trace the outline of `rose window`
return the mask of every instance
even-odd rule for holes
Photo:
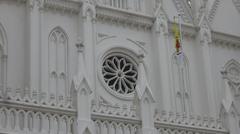
[[[116,92],[122,94],[128,94],[132,93],[135,89],[137,78],[137,70],[135,64],[128,58],[124,55],[124,56],[117,55],[115,56],[110,56],[106,58],[103,64],[103,68],[102,71],[104,80],[109,87]]]

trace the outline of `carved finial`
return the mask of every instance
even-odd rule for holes
[[[81,39],[78,39],[76,45],[78,53],[79,52],[83,52],[84,50],[83,40],[82,42]]]
[[[145,58],[145,55],[143,51],[141,50],[140,49],[138,56],[139,62],[142,63],[144,58]]]
[[[224,70],[220,72],[223,78],[227,78],[228,72],[225,70]]]

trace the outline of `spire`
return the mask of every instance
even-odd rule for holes
[[[77,95],[76,101],[77,105],[77,122],[78,134],[84,134],[88,133],[89,134],[93,134],[94,132],[94,125],[91,119],[91,104],[92,96],[91,98],[92,90],[90,86],[88,77],[87,72],[88,72],[86,66],[84,56],[84,47],[83,43],[78,40],[77,44],[76,44],[78,56],[78,67],[77,74],[74,78],[73,81],[73,85]]]
[[[143,96],[146,94],[150,99],[153,104],[155,101],[155,100],[152,93],[150,86],[147,79],[145,70],[143,62],[144,56],[144,54],[140,54],[139,57],[138,75],[138,79],[136,87],[136,94],[138,99],[141,100],[142,100]]]
[[[153,116],[154,116],[153,112],[154,110],[154,106],[155,100],[151,91],[150,85],[149,84],[147,80],[146,74],[143,62],[144,54],[141,54],[137,57],[139,57],[138,76],[138,79],[136,87],[135,101],[142,121],[142,127],[141,134],[153,134],[157,133],[153,123],[154,121]]]

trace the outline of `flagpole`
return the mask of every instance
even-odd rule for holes
[[[182,15],[178,14],[178,18],[179,28],[180,42],[180,44],[181,48],[180,46],[181,51],[180,49],[181,53],[182,53],[183,48],[182,43],[183,38],[182,37],[182,27],[181,20],[181,16]]]
[[[183,111],[186,115],[187,111],[185,102],[186,97],[185,94],[186,90],[184,85],[185,85],[183,68],[184,64],[183,66],[184,62],[183,47],[183,43],[182,45],[183,41],[182,32],[181,15],[179,13],[178,15],[179,30],[180,42],[180,51],[179,55],[180,65],[180,76],[182,80],[181,79],[182,85],[182,95],[183,99],[182,97],[183,107]]]
[[[182,67],[184,63],[184,59],[183,48],[183,44],[182,29],[181,14],[178,14],[178,18],[179,28],[180,44],[179,58],[180,62],[180,66]]]

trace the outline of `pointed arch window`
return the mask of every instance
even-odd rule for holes
[[[2,97],[2,93],[6,90],[7,76],[7,40],[4,28],[3,27],[0,22],[0,98]]]
[[[228,104],[231,104],[230,107],[226,107],[225,105],[222,105],[221,112],[221,117],[226,124],[225,123],[227,130],[228,128],[230,132],[239,132],[240,130],[239,122],[240,117],[238,114],[240,110],[240,63],[237,61],[233,59],[232,59],[225,64],[224,69],[221,73],[222,73],[224,86],[224,91],[225,89],[223,96],[224,94],[223,102],[226,102],[227,99],[230,103]],[[232,127],[227,127],[230,126]]]
[[[224,68],[226,69],[224,71],[226,75],[225,77],[228,77],[229,82],[228,82],[231,88],[232,88],[231,92],[232,91],[234,95],[234,97],[239,97],[240,99],[240,63],[233,59],[229,61],[228,62],[225,66]]]
[[[2,71],[3,65],[2,57],[3,55],[3,47],[4,45],[2,33],[0,30],[0,57],[1,55],[0,59],[1,57],[0,62],[0,88],[3,89],[3,76],[2,78],[3,69]]]
[[[51,98],[54,99],[56,98],[59,101],[63,101],[66,96],[67,92],[67,72],[68,74],[67,68],[68,56],[67,58],[68,46],[68,39],[66,33],[59,27],[57,27],[53,29],[49,36],[49,90]]]
[[[173,64],[173,74],[174,86],[174,90],[176,110],[178,112],[189,114],[192,110],[191,101],[191,94],[189,76],[189,67],[187,58],[185,54],[181,54],[179,55],[175,53],[174,53],[172,58]]]

